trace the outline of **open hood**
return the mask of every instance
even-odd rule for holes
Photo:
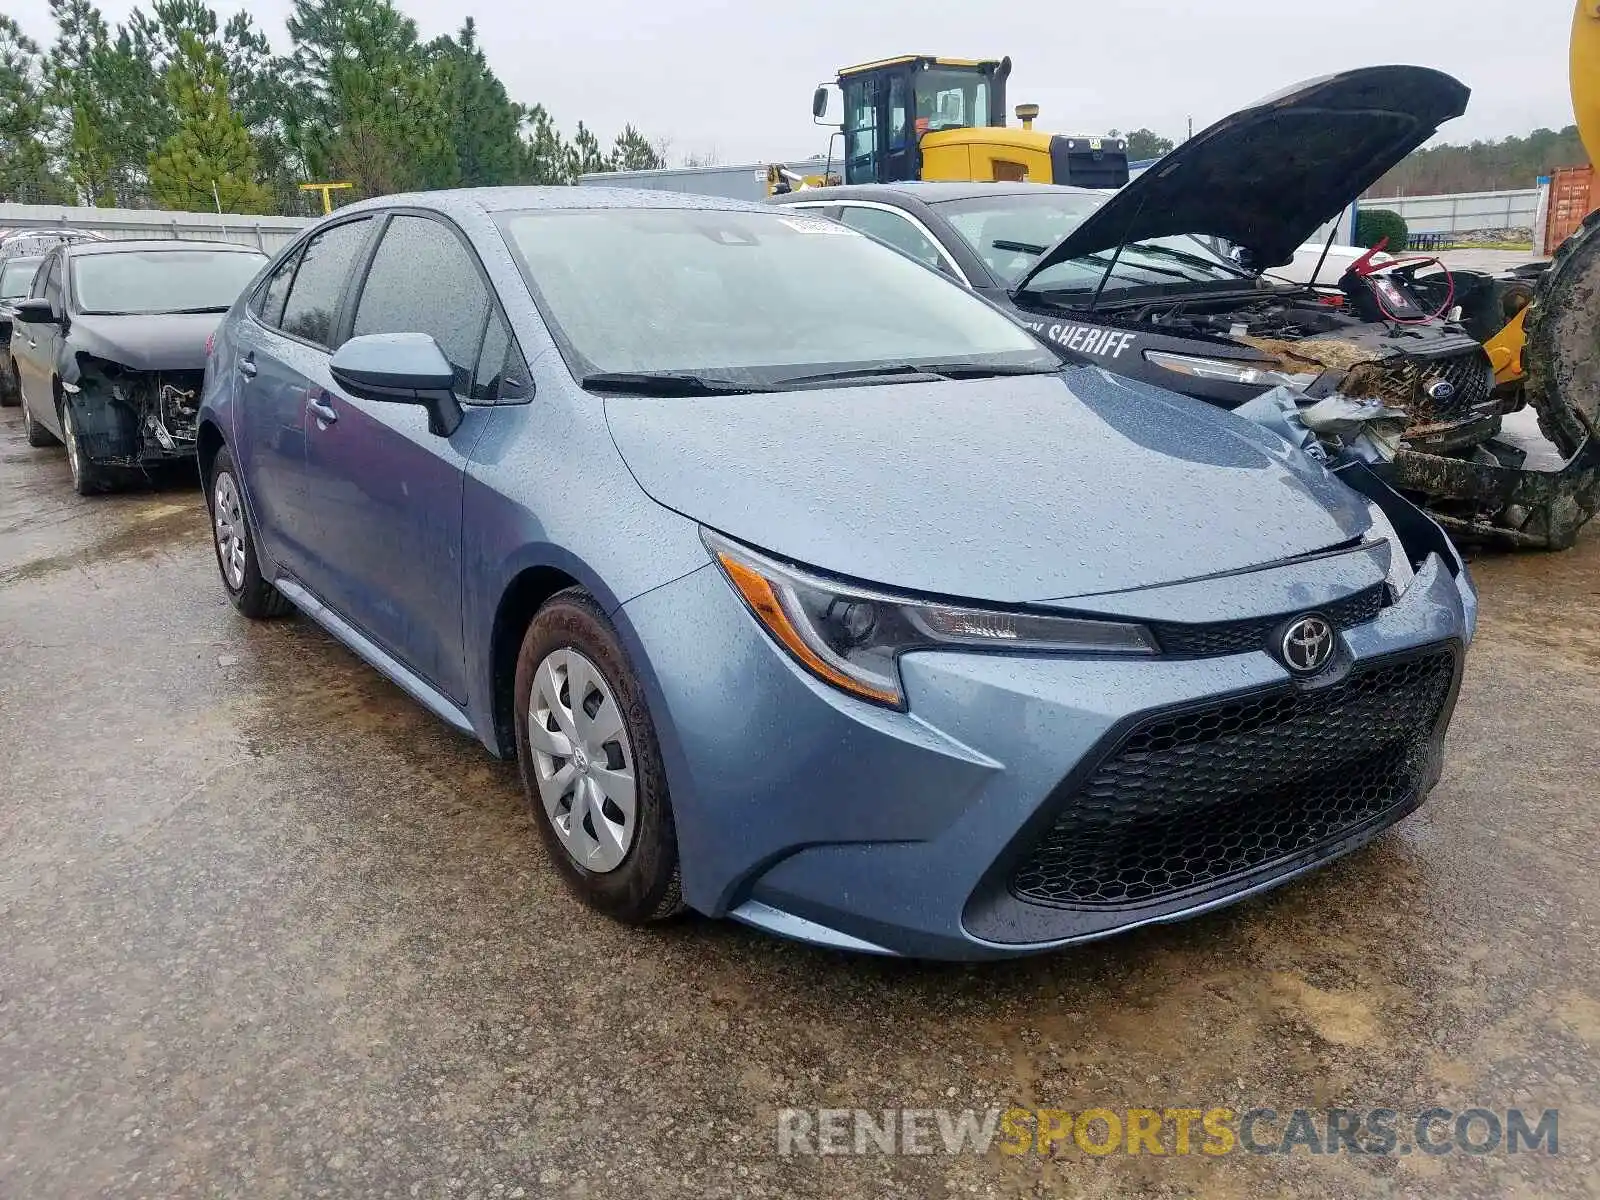
[[[1033,278],[1052,265],[1135,241],[1187,234],[1221,237],[1252,252],[1258,270],[1290,262],[1296,248],[1435,132],[1442,123],[1463,114],[1471,91],[1455,78],[1430,68],[1394,65],[1358,69],[1303,83],[1226,117],[1167,154],[1043,254],[1013,290],[1024,291]]]

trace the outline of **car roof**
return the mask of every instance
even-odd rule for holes
[[[831,198],[890,200],[897,198],[917,200],[929,204],[1002,195],[1026,195],[1051,192],[1077,194],[1096,191],[1092,189],[1060,185],[1020,182],[984,182],[980,181],[940,182],[911,181],[885,184],[861,184],[802,189],[773,199],[780,203],[824,202]]]
[[[211,251],[238,252],[259,255],[264,253],[252,247],[230,242],[206,241],[183,239],[128,239],[99,242],[72,242],[64,244],[67,253],[75,257],[87,254],[112,254],[120,252],[144,252],[204,250]]]
[[[447,213],[478,212],[490,214],[526,210],[567,210],[645,208],[649,209],[769,211],[764,203],[656,190],[589,185],[563,186],[486,187],[397,194],[373,198],[338,208],[338,214],[399,207],[420,207]]]

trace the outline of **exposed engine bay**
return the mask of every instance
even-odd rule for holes
[[[1393,292],[1385,311],[1353,294],[1366,280],[1349,281],[1341,293],[1292,288],[1244,301],[1217,299],[1161,307],[1148,306],[1138,314],[1153,326],[1178,335],[1221,339],[1264,355],[1263,368],[1292,377],[1315,396],[1336,392],[1354,399],[1375,399],[1404,410],[1410,419],[1406,440],[1413,448],[1443,453],[1479,442],[1496,433],[1500,416],[1514,401],[1494,396],[1493,370],[1481,344],[1461,327],[1425,318],[1414,324],[1384,318],[1386,312],[1420,312],[1408,296],[1389,280],[1383,284]]]
[[[135,371],[116,363],[80,356],[78,380],[65,388],[83,453],[98,465],[140,467],[194,455],[203,371]]]

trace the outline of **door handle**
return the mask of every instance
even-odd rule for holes
[[[307,409],[321,421],[327,424],[335,423],[338,419],[338,414],[336,410],[326,403],[314,393],[307,399]]]
[[[257,374],[258,370],[253,360],[253,354],[245,356],[238,359],[238,369],[241,375],[248,379],[254,378]]]

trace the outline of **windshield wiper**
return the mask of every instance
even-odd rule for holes
[[[226,313],[229,306],[223,306],[209,306],[169,310],[152,315],[187,315],[217,313]]]
[[[706,395],[733,395],[772,391],[770,386],[710,378],[688,373],[666,372],[598,372],[583,376],[580,381],[582,387],[595,391],[665,397],[680,397]]]
[[[1134,245],[1141,253],[1161,255],[1209,269],[1222,269],[1240,277],[1254,277],[1251,273],[1232,263],[1225,262],[1219,259],[1212,259],[1167,247],[1159,246],[1148,243],[1135,243]]]
[[[789,377],[779,381],[779,386],[800,388],[823,384],[854,381],[908,383],[975,379],[1002,376],[1045,374],[1060,370],[1057,366],[988,365],[979,363],[925,364],[908,362]]]
[[[1006,239],[996,239],[990,243],[992,247],[1007,251],[1037,255],[1043,254],[1049,246]]]

